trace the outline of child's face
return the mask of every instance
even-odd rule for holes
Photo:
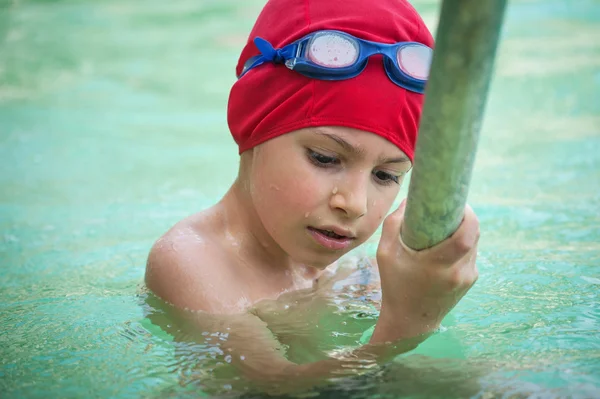
[[[360,130],[340,127],[321,127],[303,129],[274,138],[254,148],[251,187],[253,204],[263,225],[270,236],[293,260],[315,267],[324,268],[352,249],[364,242],[374,233],[388,212],[398,192],[404,176],[411,166],[410,161],[400,149],[380,136]],[[336,232],[337,236],[333,236],[325,230]]]

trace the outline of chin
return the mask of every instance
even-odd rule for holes
[[[306,259],[301,262],[306,265],[319,270],[323,270],[330,266],[340,259],[344,255],[349,251],[345,251],[339,254],[326,256],[318,256],[306,257]]]

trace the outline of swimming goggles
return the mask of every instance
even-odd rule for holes
[[[413,42],[401,42],[393,44],[384,44],[360,39],[344,32],[333,30],[324,30],[312,33],[280,49],[276,49],[266,40],[259,37],[254,38],[254,42],[261,54],[247,60],[238,79],[251,70],[267,62],[278,64],[284,64],[288,68],[310,78],[322,80],[343,80],[352,78],[358,75],[365,69],[369,57],[376,54],[383,55],[384,68],[391,81],[397,85],[413,92],[423,93],[429,73],[433,50],[424,44]]]

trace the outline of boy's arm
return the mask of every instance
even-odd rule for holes
[[[398,238],[404,209],[400,209],[387,218],[377,256],[383,294],[383,301],[380,316],[370,342],[340,357],[301,365],[286,360],[284,348],[261,319],[252,314],[220,315],[218,302],[224,293],[212,284],[224,279],[219,274],[219,253],[212,253],[214,247],[207,246],[201,258],[210,259],[211,268],[201,273],[197,272],[199,254],[186,253],[184,244],[155,246],[150,255],[146,273],[146,284],[157,296],[180,309],[200,310],[201,312],[181,312],[193,326],[191,335],[184,339],[193,339],[193,334],[198,334],[197,338],[207,342],[202,332],[226,333],[226,337],[218,343],[225,354],[229,354],[231,363],[247,377],[262,386],[264,390],[274,393],[288,392],[326,382],[329,377],[356,374],[359,369],[366,369],[413,349],[438,327],[442,319],[466,292],[476,279],[475,257],[478,229],[477,219],[470,209],[466,209],[465,218],[456,233],[443,242],[427,250],[416,252],[405,247]]]
[[[244,388],[247,383],[265,392],[276,395],[293,393],[330,383],[330,378],[356,375],[370,370],[379,363],[378,358],[365,348],[376,348],[376,345],[365,345],[357,351],[351,352],[340,358],[332,358],[305,364],[297,364],[287,360],[284,346],[278,341],[265,322],[253,314],[249,313],[227,315],[185,311],[162,304],[152,304],[153,308],[162,307],[159,311],[149,315],[152,322],[167,331],[179,342],[196,342],[209,345],[222,351],[220,361],[227,361],[244,377],[246,382],[231,378],[226,382],[234,386],[239,382]],[[415,346],[407,345],[402,348],[395,346],[395,353],[403,353]],[[390,345],[380,345],[381,352],[390,353]],[[225,383],[217,380],[213,383],[217,390]],[[202,384],[210,389],[212,383],[204,378]],[[189,378],[194,379],[193,373]]]
[[[349,373],[349,367],[364,368],[364,364],[354,361],[333,359],[302,365],[291,362],[285,357],[285,348],[275,337],[265,322],[251,312],[228,314],[220,301],[225,300],[223,291],[213,285],[223,280],[223,276],[216,275],[220,269],[218,260],[220,255],[208,246],[202,258],[210,260],[211,269],[201,273],[197,272],[198,262],[197,257],[186,251],[185,239],[180,236],[175,244],[168,237],[154,246],[148,259],[145,278],[147,287],[168,305],[157,303],[152,307],[161,307],[161,311],[149,316],[153,322],[173,335],[177,341],[195,341],[218,346],[231,364],[257,387],[272,394],[282,394],[312,387],[327,382],[328,377]],[[167,322],[161,320],[161,313],[167,313]]]

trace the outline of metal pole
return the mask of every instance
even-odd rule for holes
[[[415,162],[410,183],[405,218],[401,233],[403,243],[416,250],[421,250],[435,245],[450,236],[461,223],[466,202],[483,114],[506,4],[506,0],[443,0],[430,76],[425,93],[425,101],[415,153]]]

